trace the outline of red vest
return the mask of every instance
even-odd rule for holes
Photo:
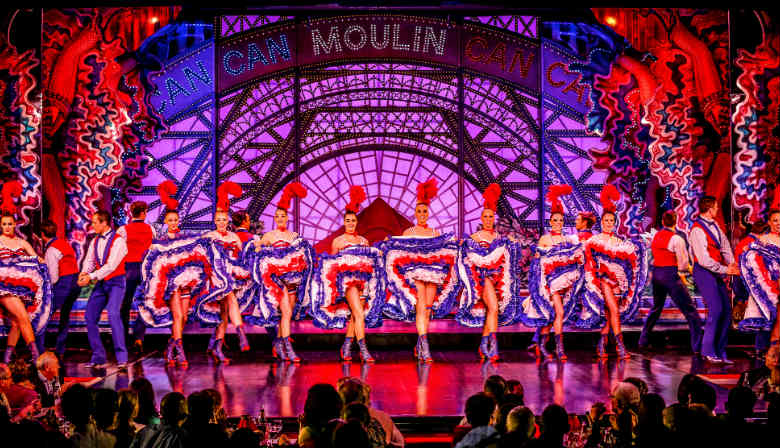
[[[154,236],[151,226],[141,221],[134,221],[124,226],[127,237],[126,243],[128,252],[125,261],[130,262],[141,263],[146,252],[152,243]]]
[[[702,230],[706,237],[707,243],[707,251],[710,257],[715,261],[721,264],[724,264],[724,258],[720,250],[720,244],[710,236],[711,230],[707,227],[705,227],[697,221],[693,224],[692,229],[697,227]],[[694,251],[694,261],[698,264],[698,260]]]
[[[665,228],[664,228],[657,232],[651,243],[651,249],[653,257],[653,266],[658,267],[677,267],[677,263],[676,254],[672,251],[668,249],[669,243],[672,237],[676,235],[675,233]]]
[[[253,235],[253,234],[245,230],[241,229],[240,229],[235,232],[238,236],[242,243],[245,243],[251,239],[252,239]]]
[[[76,255],[73,249],[66,240],[55,238],[50,242],[49,246],[61,252],[62,256],[59,260],[58,266],[59,276],[61,277],[78,273],[78,268]]]
[[[93,239],[93,247],[95,259],[95,270],[102,268],[102,261],[105,253],[98,253],[97,249],[98,245],[99,235]],[[113,278],[125,275],[125,264],[127,256],[125,256],[114,271],[104,278],[104,280],[109,280]],[[117,238],[121,238],[114,232],[110,237],[108,255],[110,255],[110,252]],[[109,256],[105,256],[105,260],[108,260]]]

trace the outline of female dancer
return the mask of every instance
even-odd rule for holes
[[[458,247],[446,237],[437,239],[441,234],[428,226],[429,210],[430,203],[438,191],[436,180],[431,179],[417,186],[417,201],[415,209],[416,225],[403,231],[403,237],[420,237],[415,241],[411,238],[407,240],[394,240],[393,243],[403,241],[411,247],[421,243],[426,245],[424,254],[412,254],[403,247],[393,250],[388,243],[385,252],[388,278],[393,279],[396,269],[405,271],[404,279],[399,279],[403,286],[408,282],[414,284],[414,295],[406,295],[404,290],[397,291],[392,288],[394,294],[387,306],[395,305],[399,300],[414,300],[415,323],[418,334],[418,340],[414,350],[414,356],[427,363],[433,362],[430,352],[427,335],[430,321],[434,310],[434,306],[438,304],[437,315],[448,313],[452,306],[445,303],[437,303],[437,293],[441,294],[440,299],[453,305],[457,292],[454,268]],[[396,255],[409,262],[405,267]],[[403,312],[391,313],[389,307],[387,315],[404,314]],[[411,306],[400,306],[398,312]],[[390,281],[392,287],[397,284]],[[453,300],[447,300],[450,295]]]
[[[217,208],[214,219],[216,230],[204,234],[205,237],[211,239],[225,250],[227,257],[227,268],[235,283],[232,290],[219,300],[220,318],[207,350],[218,363],[229,363],[230,359],[226,357],[222,351],[222,346],[228,323],[232,322],[236,328],[239,340],[240,350],[244,352],[250,350],[250,346],[245,331],[241,314],[242,310],[248,303],[239,303],[237,293],[243,284],[250,280],[250,273],[238,265],[241,254],[242,242],[236,233],[228,231],[230,202],[227,195],[238,196],[242,195],[242,189],[238,184],[229,181],[222,184],[217,191]]]
[[[2,188],[2,214],[0,221],[1,232],[0,237],[0,296],[0,307],[9,318],[11,322],[4,359],[4,363],[8,364],[13,356],[20,333],[35,360],[39,354],[35,342],[35,332],[26,305],[35,305],[35,315],[41,314],[42,305],[49,307],[49,313],[44,313],[47,322],[51,308],[51,288],[48,284],[48,274],[41,275],[44,271],[40,270],[40,259],[27,241],[17,236],[14,199],[22,194],[22,185],[15,180],[4,184]],[[33,256],[34,260],[24,259]]]
[[[541,280],[531,283],[529,287],[534,305],[541,318],[535,321],[546,324],[541,327],[538,349],[539,355],[551,360],[553,356],[546,348],[551,327],[555,335],[555,354],[561,362],[567,360],[563,343],[563,324],[573,309],[575,292],[581,286],[583,257],[581,245],[563,234],[564,214],[563,206],[559,199],[559,195],[570,194],[572,190],[569,185],[554,185],[549,187],[547,198],[551,203],[550,233],[543,235],[537,244],[537,258],[531,267],[535,271],[531,278]],[[548,322],[552,317],[552,323]],[[551,307],[553,312],[549,312]]]
[[[577,241],[582,242],[586,241],[593,236],[592,229],[596,222],[596,216],[591,212],[580,212],[577,217],[575,221],[575,228],[577,231]]]
[[[173,197],[177,192],[177,185],[169,180],[158,185],[158,192],[164,208],[163,221],[166,226],[166,231],[158,233],[142,264],[142,274],[144,289],[144,299],[139,302],[139,311],[149,325],[156,326],[170,324],[172,334],[165,352],[166,364],[187,367],[188,363],[182,341],[184,327],[188,319],[193,289],[205,279],[200,276],[211,267],[202,265],[202,258],[196,256],[197,250],[193,246],[194,242],[179,229],[180,222],[177,210],[178,202]],[[162,296],[162,300],[156,300],[158,294]],[[144,300],[151,296],[152,300]]]
[[[511,283],[513,281],[516,258],[508,240],[496,245],[502,239],[495,230],[495,216],[501,191],[500,186],[494,183],[488,186],[482,195],[485,201],[481,217],[482,228],[469,237],[479,250],[472,248],[467,240],[463,243],[462,254],[459,258],[459,269],[461,277],[467,284],[465,297],[469,304],[461,306],[456,317],[461,324],[472,326],[478,325],[480,320],[484,319],[481,341],[478,352],[482,360],[498,361],[499,355],[496,334],[499,323],[507,324],[516,318],[516,307],[512,305],[516,300]],[[481,312],[474,312],[480,300],[484,303],[484,318],[480,316]],[[501,292],[495,290],[500,286]]]
[[[775,197],[768,213],[769,232],[760,236],[759,240],[754,242],[740,255],[738,260],[742,278],[750,293],[744,319],[739,324],[740,329],[751,331],[770,331],[770,347],[780,343],[780,321],[778,317],[780,310],[780,301],[777,296],[780,289],[780,246],[780,185],[775,190]]]
[[[607,358],[606,347],[610,328],[616,337],[617,354],[620,359],[626,359],[630,357],[625,347],[621,327],[621,318],[630,319],[638,309],[638,299],[647,278],[647,252],[643,245],[616,236],[614,231],[616,224],[616,206],[614,202],[620,198],[619,191],[612,185],[607,184],[603,189],[600,196],[603,209],[601,221],[601,233],[589,238],[585,244],[586,303],[594,312],[594,321],[602,318],[606,321],[600,332],[601,334],[597,347],[598,359]],[[623,269],[623,265],[630,266]]]
[[[304,297],[298,297],[298,290],[301,285],[305,285],[306,278],[302,278],[301,274],[310,272],[311,248],[306,244],[309,250],[308,258],[293,251],[289,257],[281,257],[286,264],[274,264],[275,271],[273,275],[278,277],[282,285],[278,285],[272,282],[269,292],[273,295],[281,315],[279,321],[279,333],[273,342],[273,358],[280,357],[283,361],[300,362],[300,359],[293,349],[290,339],[291,320],[293,316],[296,300],[304,301]],[[305,198],[307,191],[304,186],[297,181],[286,186],[283,192],[274,215],[275,229],[265,233],[262,238],[255,243],[258,253],[261,246],[271,247],[283,249],[288,248],[299,239],[299,235],[287,229],[288,219],[288,211],[293,197]],[[265,304],[274,306],[273,302]],[[268,302],[272,302],[263,297]]]
[[[351,360],[351,346],[353,337],[357,340],[360,356],[363,362],[371,363],[376,362],[366,347],[365,336],[365,320],[364,309],[360,299],[360,290],[358,284],[348,284],[346,290],[345,296],[350,309],[350,319],[347,325],[345,340],[340,351],[341,359],[347,361]],[[364,236],[357,235],[356,230],[358,222],[357,215],[359,204],[365,200],[366,196],[362,187],[353,185],[350,189],[350,201],[346,208],[344,219],[345,234],[333,239],[331,253],[336,254],[347,248],[358,246],[369,246],[368,240]]]

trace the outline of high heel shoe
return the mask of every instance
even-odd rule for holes
[[[216,339],[213,350],[211,351],[211,355],[217,363],[221,363],[228,364],[231,360],[226,356],[224,354],[222,350],[223,346],[223,339]]]
[[[565,355],[563,340],[563,334],[554,334],[555,344],[555,351],[557,358],[561,361],[565,361],[568,359],[566,353]]]
[[[553,359],[553,355],[547,348],[548,342],[549,344],[550,337],[549,333],[540,335],[539,344],[539,353],[542,358],[549,360]]]
[[[288,361],[295,363],[299,363],[301,360],[294,351],[289,337],[283,338],[283,343],[285,355]]]
[[[171,366],[176,364],[175,356],[175,352],[176,348],[174,337],[170,337],[168,343],[165,353],[164,357],[167,365]]]
[[[624,344],[622,332],[616,335],[616,348],[617,354],[619,359],[629,359],[631,354],[627,352]]]
[[[483,361],[489,357],[489,335],[485,335],[483,336],[482,336],[478,350],[478,354],[479,354],[481,360]]]
[[[420,336],[418,344],[419,344],[419,361],[426,363],[432,363],[433,361],[430,351],[428,342],[427,333]]]
[[[185,352],[183,348],[183,340],[178,338],[175,342],[175,350],[176,348],[175,360],[176,364],[182,367],[188,367],[188,361],[186,357]]]
[[[375,361],[371,354],[368,350],[366,344],[365,338],[358,340],[359,354],[362,362],[367,363],[374,363]]]
[[[491,333],[489,336],[490,345],[489,348],[489,358],[491,362],[495,362],[500,359],[497,338],[495,333]]]
[[[340,359],[343,361],[351,361],[352,359],[351,354],[351,350],[353,338],[351,337],[345,337],[345,338],[340,350]]]
[[[597,359],[607,359],[608,357],[606,350],[607,341],[608,337],[608,334],[601,334],[596,348],[597,352]]]
[[[237,334],[239,339],[240,351],[245,352],[250,350],[250,345],[246,334],[244,325],[243,324],[236,327]]]
[[[284,361],[285,360],[284,344],[281,338],[276,337],[273,341],[272,346],[272,355],[273,359],[278,360]]]
[[[213,352],[216,341],[216,335],[217,334],[213,333],[210,338],[207,349],[207,354],[211,354]]]

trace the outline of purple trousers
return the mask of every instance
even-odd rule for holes
[[[732,308],[729,294],[722,275],[714,273],[704,268],[698,264],[694,264],[693,275],[697,286],[708,309],[702,342],[702,355],[721,358],[726,356],[727,337],[731,321],[731,314]]]

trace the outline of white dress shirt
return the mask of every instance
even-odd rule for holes
[[[720,243],[720,251],[724,258],[725,264],[721,264],[711,258],[707,249],[707,236],[704,230],[697,227],[693,227],[689,234],[689,238],[691,249],[698,264],[706,269],[719,274],[725,274],[728,265],[734,262],[734,258],[733,253],[728,239],[717,223],[711,220],[705,218],[701,218],[701,222],[706,226],[715,237],[716,242]]]
[[[96,270],[94,255],[95,245],[94,241],[90,242],[85,259],[84,266],[84,272],[89,273],[90,281],[102,280],[116,270],[121,262],[127,254],[127,248],[125,239],[117,235],[111,248],[105,264],[100,268]],[[97,249],[99,256],[102,260],[106,245],[109,242],[112,230],[109,230],[98,236]]]
[[[45,262],[49,271],[50,279],[52,285],[56,284],[59,278],[59,262],[63,257],[62,252],[55,248],[51,246],[47,248],[44,256]]]

